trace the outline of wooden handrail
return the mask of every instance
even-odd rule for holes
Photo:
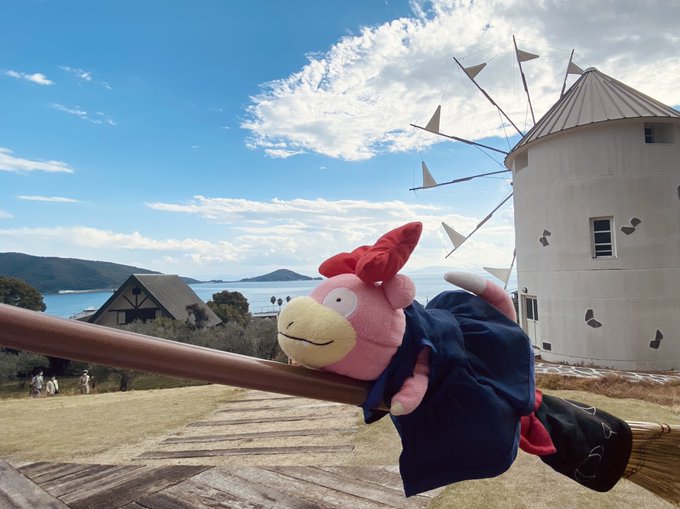
[[[42,313],[0,304],[0,346],[33,352],[45,355],[121,368],[252,389],[324,400],[358,406],[365,401],[370,383],[338,375],[167,340],[92,324],[49,316]]]

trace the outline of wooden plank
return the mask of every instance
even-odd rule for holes
[[[334,446],[302,446],[280,447],[260,447],[192,450],[166,451],[152,451],[146,452],[135,459],[157,459],[180,458],[209,457],[247,455],[267,455],[290,454],[322,454],[352,452],[355,447],[352,445],[338,445]]]
[[[183,482],[155,494],[141,498],[136,502],[148,509],[212,509],[216,507],[226,508],[253,509],[316,509],[329,507],[325,505],[313,504],[301,498],[296,494],[291,494],[261,483],[250,483],[232,475],[230,470],[223,470],[211,469]],[[346,505],[346,509],[354,509],[353,505]]]
[[[31,463],[21,468],[20,470],[22,474],[30,478],[37,476],[49,471],[54,468],[57,468],[65,466],[70,464],[63,463],[47,462],[34,462],[36,463]]]
[[[340,475],[345,475],[349,477],[360,478],[377,485],[397,491],[403,494],[403,482],[397,467],[355,467],[333,466],[317,466],[322,470]]]
[[[313,420],[337,419],[339,415],[319,415],[313,414],[314,415],[268,417],[252,418],[239,419],[229,420],[201,421],[189,424],[188,427],[220,426],[266,423],[287,422]]]
[[[345,428],[332,428],[306,429],[244,433],[212,435],[177,437],[171,437],[162,441],[161,444],[196,443],[203,443],[238,440],[264,439],[303,436],[312,436],[338,434],[345,434],[354,433],[359,429],[356,427],[349,427]]]
[[[318,408],[325,408],[327,407],[342,408],[346,413],[347,409],[346,405],[342,405],[337,403],[327,402],[320,403],[299,404],[287,406],[271,406],[246,407],[222,409],[216,411],[216,413],[237,413],[244,412],[267,411],[297,411],[301,409]]]
[[[153,471],[155,467],[140,465],[124,465],[124,468],[111,472],[103,478],[95,479],[91,480],[87,479],[83,479],[80,485],[73,490],[60,496],[60,499],[67,503],[77,499],[84,499],[106,490],[114,488],[116,486],[144,476]]]
[[[127,475],[131,479],[130,473],[135,470],[142,468],[142,465],[129,466],[130,465],[99,465],[94,468],[89,470],[61,478],[42,484],[42,487],[48,491],[54,496],[61,497],[75,491],[83,491],[93,486],[100,489],[107,485],[113,485]]]
[[[290,466],[286,467],[271,467],[267,469],[282,475],[294,478],[304,482],[315,484],[328,489],[334,489],[359,498],[385,504],[396,509],[405,509],[426,507],[429,502],[422,499],[407,499],[401,490],[399,491],[365,481],[359,477],[359,469],[355,470],[356,477],[344,475],[340,475],[313,467],[299,467]]]
[[[67,509],[69,507],[48,493],[40,487],[31,481],[8,463],[0,459],[0,506],[4,509]]]
[[[151,470],[142,476],[114,486],[85,498],[78,498],[67,502],[72,509],[95,509],[119,507],[130,503],[144,496],[161,490],[169,486],[182,481],[205,470],[207,467],[183,466],[168,466]],[[62,499],[66,502],[66,496]]]
[[[51,468],[44,471],[37,475],[31,475],[30,478],[35,482],[42,485],[47,482],[74,474],[78,475],[91,469],[98,465],[92,464],[82,464],[75,463],[71,464],[56,464]]]
[[[283,395],[279,396],[273,396],[258,398],[231,399],[229,400],[221,400],[220,403],[232,404],[233,403],[255,402],[273,400],[281,400],[300,399],[304,399],[294,396],[288,396]]]
[[[165,490],[145,496],[132,503],[122,507],[121,509],[201,509],[205,507],[197,499],[179,500],[165,494]],[[217,503],[216,507],[228,507]],[[184,481],[179,484],[183,484],[188,481]],[[172,489],[172,485],[171,487],[167,489]]]
[[[247,481],[254,485],[261,485],[276,489],[289,495],[302,498],[316,508],[333,509],[386,509],[392,507],[380,501],[369,500],[357,497],[334,488],[329,488],[284,475],[265,468],[247,467],[229,469],[229,474]],[[219,471],[223,469],[214,469]]]

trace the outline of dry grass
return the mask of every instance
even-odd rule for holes
[[[132,450],[144,441],[155,438],[171,430],[184,426],[216,408],[218,401],[233,397],[239,390],[216,385],[171,389],[100,394],[83,396],[60,396],[36,399],[26,398],[0,401],[0,457],[11,460],[95,462],[110,463],[126,460],[115,453],[122,448]]]
[[[557,390],[569,390],[584,391],[603,395],[613,398],[637,399],[673,407],[680,407],[680,381],[671,382],[662,384],[648,381],[632,382],[619,375],[609,374],[600,378],[581,378],[550,374],[536,374],[536,380],[537,386],[542,389]]]

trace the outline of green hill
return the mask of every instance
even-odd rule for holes
[[[313,278],[308,276],[302,275],[287,269],[280,269],[267,274],[255,277],[242,279],[238,282],[274,282],[297,281],[319,280],[322,277],[317,277]]]
[[[0,253],[0,275],[21,279],[36,288],[42,293],[55,293],[62,290],[116,289],[133,273],[142,274],[158,274],[158,272],[131,266],[123,265],[107,262],[55,257],[40,257],[17,253]]]

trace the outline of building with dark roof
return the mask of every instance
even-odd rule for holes
[[[124,325],[138,320],[145,321],[163,317],[184,321],[194,322],[194,315],[187,310],[187,306],[196,305],[205,312],[207,319],[205,326],[211,327],[221,323],[220,319],[178,275],[151,274],[132,274],[116,291],[89,319],[90,323],[107,326]]]

